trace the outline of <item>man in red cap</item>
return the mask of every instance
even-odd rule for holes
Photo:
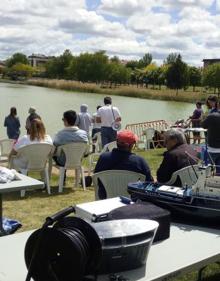
[[[112,152],[106,152],[100,155],[99,159],[96,165],[94,173],[95,173],[107,170],[126,170],[135,172],[140,173],[146,175],[146,181],[152,181],[153,179],[151,175],[150,169],[144,158],[143,158],[131,152],[138,139],[138,137],[132,132],[128,130],[123,130],[118,132],[116,142],[117,140],[117,148],[113,149]],[[106,193],[104,187],[100,184],[98,193],[100,199],[106,199]]]

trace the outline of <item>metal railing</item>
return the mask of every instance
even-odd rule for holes
[[[139,139],[139,143],[145,142],[144,141],[144,136],[143,132],[148,128],[154,128],[155,130],[160,132],[169,129],[170,126],[169,125],[165,120],[154,120],[156,121],[151,121],[139,123],[131,124],[127,124],[126,127],[127,130],[130,130],[137,135]]]

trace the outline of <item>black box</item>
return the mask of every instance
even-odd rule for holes
[[[108,215],[108,220],[127,219],[148,219],[157,221],[159,224],[159,226],[153,241],[154,242],[160,241],[169,238],[170,234],[170,220],[171,220],[169,211],[161,208],[151,203],[147,202],[138,201],[138,202],[134,204],[130,204],[122,207],[117,208],[111,211]]]

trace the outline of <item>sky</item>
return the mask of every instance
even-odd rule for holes
[[[50,55],[61,55],[66,48],[76,55],[83,52],[93,52],[104,49],[110,57],[116,55],[125,60],[139,59],[146,53],[152,53],[154,62],[161,64],[170,52],[180,52],[185,62],[194,65],[202,65],[203,58],[220,58],[220,0],[1,0],[0,11],[0,60],[6,59],[16,52],[22,52],[28,55],[35,53]]]

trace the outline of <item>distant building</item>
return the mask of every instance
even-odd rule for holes
[[[205,68],[210,65],[216,63],[220,63],[220,59],[203,59],[204,67]]]
[[[33,54],[29,56],[28,57],[29,63],[32,67],[36,67],[45,65],[48,61],[54,58],[53,56],[47,56],[40,54]]]

